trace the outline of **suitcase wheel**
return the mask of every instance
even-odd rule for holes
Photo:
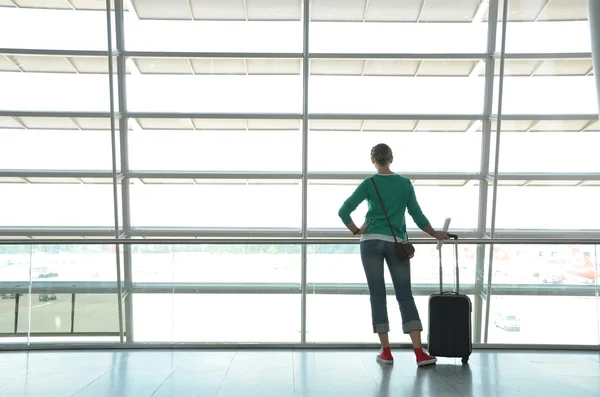
[[[468,363],[469,357],[467,356],[468,357],[463,357],[461,360],[462,364],[464,364]]]

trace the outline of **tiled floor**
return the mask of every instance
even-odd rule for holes
[[[158,397],[216,396],[285,397],[342,396],[346,397],[405,396],[431,397],[458,396],[492,397],[497,396],[565,396],[569,397],[600,396],[600,353],[484,351],[474,351],[468,366],[462,366],[459,360],[441,358],[436,367],[416,368],[411,350],[395,350],[396,363],[392,366],[377,364],[373,351],[289,350],[282,351],[236,350],[207,351],[155,350],[150,351],[84,351],[0,352],[0,397],[21,396],[58,397],[68,396],[87,397],[153,396]]]

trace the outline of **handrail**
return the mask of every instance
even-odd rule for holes
[[[157,238],[131,239],[127,238],[85,239],[80,238],[58,239],[0,239],[0,246],[5,245],[127,245],[145,245],[149,244],[162,245],[277,245],[326,245],[355,244],[359,242],[359,238],[249,238]],[[573,244],[580,245],[600,245],[600,237],[598,238],[541,238],[537,239],[527,238],[498,238],[492,239],[472,238],[460,239],[455,242],[465,245],[565,245]],[[430,239],[411,239],[411,243],[422,245],[436,244],[438,240]],[[446,244],[455,244],[449,242]]]

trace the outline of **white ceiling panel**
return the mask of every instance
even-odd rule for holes
[[[413,131],[417,125],[418,121],[416,120],[366,120],[363,127],[363,131]]]
[[[103,57],[72,57],[68,58],[75,67],[79,73],[97,73],[108,74],[108,65],[107,58]],[[117,64],[116,59],[113,59],[113,73],[117,73]]]
[[[64,0],[17,0],[13,1],[20,7],[29,8],[37,8],[58,9],[72,9],[68,2]]]
[[[333,130],[338,131],[355,131],[360,130],[363,124],[363,120],[310,120],[310,129],[314,131],[322,130],[327,131]]]
[[[195,20],[246,20],[246,14],[244,6],[244,0],[189,0],[192,8],[193,15]]]
[[[141,181],[145,184],[194,184],[194,179],[188,178],[142,178]]]
[[[20,119],[25,126],[30,129],[61,129],[74,130],[78,129],[77,125],[69,118],[57,118],[35,117],[21,117]]]
[[[302,60],[298,59],[246,59],[248,74],[288,74],[298,75],[301,71]]]
[[[365,62],[364,60],[348,60],[340,59],[342,60],[332,59],[313,59],[311,62],[310,73],[314,75],[361,75],[362,73]]]
[[[106,10],[106,0],[69,0],[73,5],[76,9],[87,10]],[[115,9],[114,8],[114,0],[111,0],[111,8]],[[124,1],[125,10],[127,1]]]
[[[508,19],[510,21],[534,21],[546,5],[547,0],[509,0]],[[499,21],[501,18],[501,14],[499,14]]]
[[[368,3],[366,21],[373,22],[401,21],[406,22],[412,22],[417,21],[423,2],[423,0],[405,0],[401,1],[393,0],[370,0]]]
[[[465,132],[469,128],[473,121],[467,120],[420,120],[415,131],[447,132]]]
[[[539,60],[519,60],[512,59],[510,60],[506,60],[504,70],[505,75],[516,76],[530,76],[543,61]],[[495,70],[495,74],[499,76],[500,70],[500,61],[496,59]]]
[[[588,131],[600,131],[600,121],[596,121],[587,128],[585,129]]]
[[[575,76],[584,76],[589,72],[592,67],[592,59],[561,59],[559,60],[547,60],[535,71],[535,75],[540,76],[562,76],[566,75]]]
[[[248,119],[247,121],[248,129],[253,130],[300,130],[301,120],[282,120],[260,119]]]
[[[187,0],[131,0],[134,6],[140,19],[172,19],[191,20],[192,18],[191,11],[189,6]]]
[[[502,132],[513,132],[526,131],[530,129],[534,125],[535,121],[531,120],[502,120]],[[492,132],[495,133],[497,129],[497,125],[496,121],[492,121]]]
[[[9,58],[8,56],[0,55],[0,71],[7,72],[5,71],[14,72],[19,72],[20,70],[13,62],[11,57]]]
[[[451,1],[445,0],[426,0],[420,21],[425,22],[440,22],[444,21],[465,22],[470,22],[475,14],[479,6],[481,0],[455,0]]]
[[[311,3],[311,21],[363,21],[364,13],[367,0],[313,0]]]
[[[549,20],[587,20],[587,4],[586,0],[555,0],[551,0],[550,2],[544,11],[540,16],[539,21]],[[592,0],[587,0],[588,1],[594,1]]]
[[[0,6],[12,7],[16,7],[14,3],[12,1],[8,0],[0,0]]]
[[[196,74],[246,74],[246,68],[244,59],[192,59],[192,65]]]
[[[46,56],[12,56],[13,59],[16,65],[26,72],[42,72],[75,73],[74,67],[64,57]]]
[[[133,61],[142,74],[192,74],[192,67],[188,59],[180,58],[135,58]]]
[[[193,122],[196,128],[196,129],[209,130],[247,130],[247,123],[245,119],[194,119]]]
[[[577,131],[581,131],[588,125],[590,121],[586,120],[566,120],[562,121],[550,120],[540,120],[530,131],[556,131],[560,132],[564,131],[568,132]]]
[[[112,178],[80,178],[81,181],[85,184],[112,184],[113,182]]]
[[[0,182],[1,184],[8,183],[27,183],[26,181],[20,178],[14,177],[0,177]],[[4,235],[3,238],[5,238]]]
[[[300,21],[302,13],[301,9],[302,5],[302,0],[246,0],[247,10],[249,20],[289,20]]]
[[[52,177],[27,177],[28,181],[32,183],[56,184],[81,184],[81,183],[77,178],[73,177],[64,177],[60,178]]]
[[[194,129],[191,119],[178,119],[174,118],[154,119],[149,118],[147,119],[142,118],[136,120],[140,126],[144,129],[155,130],[190,130]]]
[[[5,129],[22,129],[25,128],[14,119],[15,118],[9,117],[2,117],[4,116],[0,117],[0,128]]]
[[[419,68],[421,61],[413,60],[368,60],[364,68],[364,75],[369,76],[414,76]]]
[[[422,64],[418,71],[418,76],[468,76],[471,72],[477,63],[477,61],[469,60],[425,60]]]
[[[110,130],[111,126],[109,118],[75,118],[75,122],[81,129],[88,130]]]

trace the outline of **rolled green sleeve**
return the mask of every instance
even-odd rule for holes
[[[407,206],[408,211],[410,215],[416,224],[421,230],[431,224],[430,223],[427,217],[423,213],[417,200],[415,191],[414,186],[410,183],[410,191]]]
[[[367,197],[367,190],[365,185],[365,181],[362,181],[349,198],[348,197],[338,211],[338,215],[346,226],[348,224],[352,221],[351,214]]]

